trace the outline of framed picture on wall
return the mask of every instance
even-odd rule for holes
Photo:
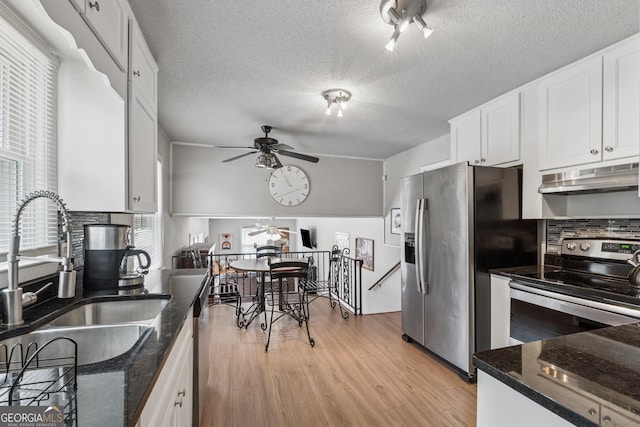
[[[362,267],[373,272],[374,268],[374,242],[372,239],[360,238],[356,238],[356,259],[361,259],[363,262]]]
[[[401,232],[401,225],[402,223],[401,212],[400,208],[391,208],[390,211],[390,233],[393,234],[400,234]]]
[[[341,251],[342,250],[346,248],[349,248],[349,233],[343,232],[335,232],[335,243]]]
[[[233,234],[231,233],[220,233],[218,237],[218,247],[222,250],[232,250],[233,246]]]

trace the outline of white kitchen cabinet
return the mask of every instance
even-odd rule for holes
[[[144,40],[137,23],[133,22],[131,30],[131,54],[129,71],[130,75],[128,110],[128,193],[129,209],[138,212],[155,212],[157,208],[157,80],[157,66]]]
[[[491,274],[491,313],[490,317],[491,331],[491,349],[510,346],[510,295],[509,278],[501,275]]]
[[[84,14],[85,10],[85,0],[70,0],[70,1],[77,10],[79,12],[82,14]]]
[[[506,164],[516,164],[520,161],[521,155],[520,120],[520,93],[509,93],[450,121],[451,127],[451,139],[452,157],[457,162],[468,161],[470,165],[492,166]]]
[[[540,170],[552,169],[602,161],[602,56],[597,56],[562,70],[540,81],[538,85],[539,95],[539,166]]]
[[[127,70],[128,50],[128,26],[129,14],[128,5],[125,0],[85,0],[84,13],[84,18],[87,23],[92,29],[114,60],[123,71]],[[81,0],[73,0],[78,3]]]
[[[624,157],[638,156],[640,148],[640,37],[636,37],[604,52],[603,97],[603,132],[602,143],[604,160],[616,159]]]
[[[455,159],[456,163],[468,161],[470,165],[480,165],[482,156],[481,149],[481,117],[480,110],[476,109],[469,112],[450,121],[451,128],[450,132],[451,136],[451,158]]]
[[[192,392],[193,370],[193,335],[192,310],[188,316],[165,363],[144,407],[137,425],[141,427],[154,427],[158,426],[179,427],[192,425],[193,396]]]
[[[520,161],[521,156],[520,119],[520,93],[513,93],[501,97],[481,107],[481,111],[482,121],[481,125],[482,131],[482,154],[481,163],[484,158],[483,165],[487,166],[503,164]]]

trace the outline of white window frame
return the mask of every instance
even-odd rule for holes
[[[4,101],[0,108],[0,163],[4,160],[5,164],[17,162],[12,174],[0,164],[0,263],[6,261],[6,254],[16,211],[21,201],[34,191],[39,190],[57,191],[57,72],[58,60],[50,51],[48,46],[14,13],[5,4],[0,4],[0,101]],[[22,254],[58,254],[58,215],[56,205],[45,199],[37,199],[24,210],[21,221],[21,237],[20,248]]]

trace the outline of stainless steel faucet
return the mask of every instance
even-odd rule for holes
[[[14,217],[8,255],[8,287],[2,291],[2,300],[4,312],[3,325],[13,326],[23,324],[22,310],[24,306],[34,303],[37,297],[35,293],[30,292],[23,295],[22,290],[19,286],[18,273],[18,260],[36,260],[46,262],[56,262],[62,264],[62,269],[59,274],[58,298],[71,298],[75,297],[76,273],[73,268],[71,235],[72,229],[68,212],[64,203],[58,195],[49,191],[35,191],[22,201]],[[23,257],[19,255],[20,236],[19,231],[21,217],[24,210],[29,203],[38,198],[46,198],[56,203],[57,209],[62,213],[63,221],[62,229],[66,234],[67,241],[66,256],[61,258],[37,258]]]

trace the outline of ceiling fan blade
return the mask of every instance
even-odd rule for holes
[[[231,149],[240,149],[244,150],[248,149],[250,150],[254,150],[257,148],[253,147],[248,147],[230,146],[214,146],[214,148]]]
[[[279,154],[287,156],[292,157],[311,162],[316,163],[319,161],[319,158],[312,156],[304,154],[288,151],[279,150],[278,152]]]
[[[264,233],[268,231],[267,229],[261,229],[263,230],[259,230],[253,231],[248,233],[249,236],[253,236],[258,235]]]
[[[286,144],[279,143],[271,146],[270,145],[270,149],[274,151],[281,150],[289,150],[294,148]]]
[[[290,234],[297,234],[297,232],[289,229],[277,228],[276,229],[277,231],[281,233]]]
[[[228,162],[239,159],[243,157],[251,155],[257,153],[257,151],[251,151],[253,152],[248,152],[231,158],[221,161],[224,162]]]

